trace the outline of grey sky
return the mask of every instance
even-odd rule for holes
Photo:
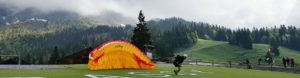
[[[137,14],[141,8],[144,12],[147,20],[155,18],[164,18],[176,16],[177,17],[181,17],[187,20],[194,21],[200,21],[207,22],[213,24],[217,24],[232,28],[247,27],[251,27],[255,26],[257,27],[268,26],[281,25],[279,24],[294,25],[300,27],[300,22],[297,21],[300,20],[300,3],[296,0],[0,0],[0,4],[1,3],[16,7],[17,9],[21,9],[29,7],[36,7],[42,11],[47,12],[55,10],[65,10],[77,12],[82,15],[90,16],[93,15],[98,15],[107,11],[113,11],[124,15],[133,18],[137,18]]]

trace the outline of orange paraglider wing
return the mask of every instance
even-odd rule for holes
[[[124,68],[141,69],[155,69],[156,66],[155,65],[144,53],[135,46],[132,44],[126,41],[112,41],[104,44],[103,44],[95,49],[90,53],[90,58],[89,62],[88,67],[90,70],[111,69],[120,69]]]

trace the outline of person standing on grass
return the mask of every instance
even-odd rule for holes
[[[282,62],[285,68],[286,68],[286,64],[287,64],[286,60],[283,56],[282,61]]]
[[[232,66],[232,62],[230,61],[228,61],[230,69]]]
[[[286,61],[287,66],[291,65],[290,64],[290,60],[287,56]]]
[[[252,69],[250,62],[247,58],[246,60],[246,64],[248,69]]]
[[[295,60],[292,58],[290,59],[291,67],[294,67],[295,65]]]
[[[262,59],[260,57],[258,60],[258,65],[262,65],[261,64]]]
[[[174,70],[175,75],[176,75],[180,72],[181,68],[181,65],[186,58],[186,56],[182,56],[178,55],[175,57],[175,59],[173,63],[174,66],[178,68],[177,70]]]

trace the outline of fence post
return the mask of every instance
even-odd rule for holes
[[[213,67],[214,65],[214,61],[213,59],[211,64],[212,64]]]
[[[195,62],[196,64],[194,65],[198,65],[198,61],[199,60],[195,59],[197,61]]]

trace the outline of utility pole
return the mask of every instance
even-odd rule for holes
[[[22,56],[18,55],[18,65],[21,65],[21,57]]]

